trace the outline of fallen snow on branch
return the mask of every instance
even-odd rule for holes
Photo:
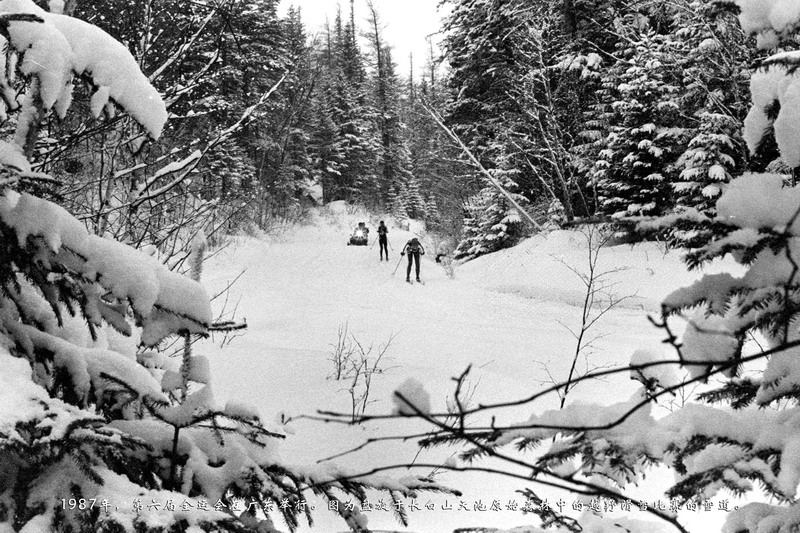
[[[758,44],[760,48],[773,48],[777,43],[778,35],[789,32],[796,27],[798,19],[800,19],[800,4],[795,0],[737,0],[736,4],[741,8],[739,20],[744,31],[748,33],[758,34],[759,38]]]
[[[96,117],[111,99],[122,107],[154,138],[158,138],[167,119],[166,108],[160,96],[141,71],[126,47],[95,26],[69,16],[45,12],[30,0],[0,0],[0,14],[31,14],[41,18],[44,22],[13,22],[9,24],[10,46],[25,56],[20,66],[24,73],[37,76],[40,83],[39,91],[44,109],[50,109],[56,106],[62,116],[68,106],[64,102],[71,100],[70,80],[73,74],[89,77],[96,88],[91,107]]]
[[[788,70],[787,66],[797,66],[800,61],[800,52],[795,51],[778,54],[771,57],[765,62],[766,67],[759,70],[752,75],[750,85],[753,105],[745,120],[744,137],[751,152],[755,151],[768,131],[772,128],[783,160],[790,168],[800,165],[800,78]],[[774,123],[769,114],[776,102],[781,106]]]
[[[25,193],[20,194],[8,190],[0,199],[0,219],[15,232],[20,246],[25,247],[30,237],[41,239],[47,247],[38,251],[45,264],[56,263],[88,280],[95,281],[111,293],[113,297],[122,302],[129,302],[136,318],[143,325],[142,342],[149,346],[155,345],[168,335],[182,331],[204,334],[212,320],[209,298],[202,285],[180,274],[170,271],[156,259],[118,242],[89,234],[81,223],[60,206]],[[89,303],[91,309],[101,306],[100,295],[96,293],[86,295],[95,300]]]
[[[430,413],[431,409],[429,393],[425,390],[423,384],[414,378],[409,378],[400,385],[392,396],[392,400],[395,406],[393,410],[397,413],[407,415],[414,415],[420,413],[424,415]]]

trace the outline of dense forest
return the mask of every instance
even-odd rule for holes
[[[171,3],[66,2],[69,12],[100,27],[126,44],[167,102],[171,119],[158,146],[143,145],[122,117],[70,120],[49,119],[47,141],[38,144],[38,170],[65,176],[71,185],[59,194],[101,233],[108,231],[124,240],[163,247],[187,212],[200,212],[216,233],[271,226],[276,220],[300,217],[308,201],[341,200],[402,218],[416,218],[459,242],[457,257],[470,258],[511,245],[531,231],[515,207],[459,149],[436,120],[458,137],[487,171],[540,223],[569,223],[575,219],[663,215],[693,207],[711,215],[722,184],[741,171],[782,167],[773,143],[766,142],[757,155],[749,156],[739,129],[749,107],[749,68],[757,58],[730,5],[684,0],[666,5],[659,2],[448,2],[441,49],[431,46],[428,58],[411,58],[427,66],[416,76],[408,58],[396,58],[382,32],[386,22],[371,3],[369,20],[356,20],[353,4],[341,6],[323,30],[305,28],[300,9],[290,8],[284,18],[277,16],[277,0],[184,6],[177,11]],[[671,240],[694,241],[698,235],[673,232]]]
[[[376,491],[395,504],[398,521],[408,522],[402,501],[424,492],[459,494],[426,475],[354,475],[331,463],[302,466],[284,463],[276,449],[287,434],[238,401],[219,406],[212,400],[209,360],[192,349],[199,338],[246,325],[215,319],[201,279],[205,249],[237,234],[267,232],[302,221],[313,206],[342,200],[396,220],[415,219],[454,243],[454,258],[468,260],[512,246],[539,229],[604,223],[629,240],[655,239],[686,249],[690,268],[730,255],[744,274],[711,274],[667,297],[653,322],[673,356],[638,352],[629,363],[584,378],[628,373],[642,385],[636,396],[605,407],[563,403],[571,381],[547,389],[562,396],[561,409],[534,414],[518,423],[472,422],[472,416],[532,403],[540,397],[468,408],[459,403],[448,413],[431,412],[416,384],[398,392],[394,418],[415,417],[431,424],[421,446],[458,445],[465,464],[491,457],[505,469],[524,468],[525,496],[541,502],[534,483],[630,504],[627,491],[656,463],[677,473],[667,495],[682,506],[725,490],[738,496],[758,488],[775,503],[749,504],[728,515],[724,532],[743,533],[796,530],[800,455],[797,426],[800,294],[795,169],[800,163],[800,86],[797,82],[799,6],[791,0],[638,0],[447,0],[440,49],[431,47],[421,75],[386,42],[380,10],[368,1],[369,18],[357,21],[353,1],[339,7],[321,32],[305,27],[299,8],[279,17],[277,0],[172,1],[168,0],[0,0],[2,131],[0,159],[0,531],[276,531],[314,522],[306,496],[325,502],[353,532],[369,532],[365,515],[338,503]],[[653,403],[699,384],[706,388],[667,418],[649,415]],[[540,506],[537,513],[545,527],[581,532],[580,522]],[[656,509],[650,513],[677,531],[687,531],[676,514]],[[139,504],[113,513],[102,506],[107,494]],[[680,340],[672,330],[675,317],[687,318],[687,332]],[[142,515],[142,504],[159,500],[173,505]]]

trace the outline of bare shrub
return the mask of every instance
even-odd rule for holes
[[[393,367],[382,366],[389,359],[384,356],[396,335],[392,334],[387,341],[376,348],[373,344],[366,345],[357,339],[355,335],[349,331],[349,324],[345,322],[339,326],[336,342],[331,344],[331,349],[328,359],[332,364],[333,370],[327,379],[348,382],[347,387],[340,389],[348,393],[351,405],[351,422],[358,422],[365,414],[367,406],[378,400],[370,400],[370,394],[373,377],[384,373]]]

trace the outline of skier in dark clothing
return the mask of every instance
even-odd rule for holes
[[[408,241],[401,252],[401,256],[408,252],[408,256],[407,277],[406,281],[410,283],[410,274],[412,266],[412,260],[416,262],[416,280],[420,283],[420,256],[425,254],[424,248],[416,237]]]
[[[386,260],[388,261],[388,238],[387,236],[388,232],[388,228],[385,226],[384,221],[380,221],[379,225],[378,230],[380,253],[380,259],[382,262],[384,251],[386,256]]]

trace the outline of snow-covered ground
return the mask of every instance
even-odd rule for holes
[[[517,247],[458,266],[453,280],[434,261],[434,244],[424,239],[428,252],[421,263],[424,285],[404,283],[405,258],[394,276],[400,250],[412,234],[390,226],[390,262],[378,261],[378,248],[346,246],[349,229],[365,217],[340,212],[315,214],[308,225],[296,227],[276,238],[239,238],[208,260],[203,281],[213,295],[241,274],[223,306],[248,322],[248,331],[222,348],[220,335],[200,347],[211,359],[216,394],[219,400],[236,399],[256,405],[265,420],[315,414],[317,410],[350,411],[350,401],[343,382],[327,379],[334,367],[328,359],[342,324],[363,344],[377,347],[391,338],[382,375],[374,377],[367,413],[388,413],[392,410],[391,392],[407,379],[416,378],[430,394],[434,411],[442,411],[454,388],[452,378],[472,364],[469,384],[474,388],[473,403],[520,398],[554,380],[565,380],[576,342],[567,328],[579,326],[583,293],[580,279],[570,268],[586,273],[588,249],[583,233],[559,231],[529,239]],[[617,271],[607,279],[614,294],[629,297],[597,323],[589,336],[599,336],[587,361],[592,366],[626,363],[636,348],[660,348],[661,335],[648,323],[647,312],[657,311],[660,298],[698,276],[686,272],[677,253],[667,253],[655,243],[636,246],[621,245],[601,250],[598,272]],[[422,510],[409,512],[411,523],[405,530],[394,520],[392,511],[368,512],[372,529],[437,533],[467,527],[510,528],[538,523],[535,517],[504,509],[509,500],[525,501],[514,489],[524,488],[519,480],[472,474],[441,473],[436,480],[465,492],[461,498],[422,494],[419,499]],[[354,427],[295,418],[287,425],[291,432],[282,452],[289,463],[306,464],[341,453],[371,437],[403,434],[425,427],[406,421]],[[442,463],[457,450],[453,448],[419,452],[413,442],[387,442],[335,459],[357,473],[377,464]],[[637,389],[635,382],[621,378],[590,382],[578,386],[569,398],[607,403],[624,400]],[[334,532],[347,529],[333,513],[317,508],[315,531]],[[520,421],[531,409],[502,412],[500,422]],[[478,500],[488,508],[495,499],[502,503],[502,511],[474,510]],[[555,396],[532,407],[537,411],[558,407]],[[218,313],[224,304],[222,296],[213,302]],[[436,505],[433,511],[423,508],[429,500]],[[461,500],[470,510],[456,511]],[[653,525],[652,531],[661,531],[663,524]],[[630,518],[651,518],[642,513]],[[377,224],[371,220],[372,238]],[[562,494],[569,504],[575,498]],[[449,503],[454,510],[441,509]]]

